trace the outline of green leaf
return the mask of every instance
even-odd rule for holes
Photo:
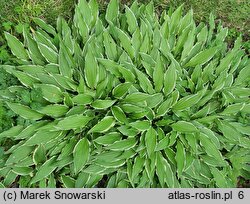
[[[27,29],[24,29],[23,32],[24,38],[27,44],[28,49],[29,51],[29,55],[31,59],[34,64],[43,65],[44,65],[45,61],[45,60],[38,48],[38,46],[36,42],[31,36],[32,35],[25,30]]]
[[[129,103],[136,103],[145,101],[146,99],[150,97],[150,95],[144,93],[138,92],[133,93],[128,95],[127,96],[124,100],[124,102]]]
[[[147,131],[145,135],[145,143],[147,151],[149,157],[149,159],[154,152],[156,147],[157,132],[156,134],[156,131],[153,129],[155,128],[150,127]]]
[[[86,55],[85,60],[85,66],[84,71],[85,75],[85,79],[88,86],[93,89],[96,88],[99,76],[98,69],[99,69],[98,66],[97,62],[93,54],[90,49],[89,50]]]
[[[78,105],[84,105],[89,104],[93,101],[93,97],[91,95],[85,94],[78,94],[78,95],[72,98],[72,101]]]
[[[120,140],[121,138],[121,134],[117,132],[111,132],[109,133],[108,133],[103,136],[101,136],[95,139],[94,141],[99,144],[103,145],[107,145],[112,144],[115,142]]]
[[[52,157],[44,163],[39,169],[38,167],[38,170],[35,176],[32,178],[31,183],[32,184],[33,184],[47,177],[57,168],[56,161],[56,157]]]
[[[224,160],[220,152],[215,145],[204,133],[200,133],[199,139],[200,139],[201,144],[204,148],[206,152],[209,156],[213,157],[217,160],[222,163],[224,163]]]
[[[118,17],[119,11],[119,1],[117,0],[111,0],[108,5],[107,7],[105,19],[110,23],[114,23],[115,24]]]
[[[25,145],[30,146],[38,145],[41,144],[45,144],[51,141],[52,141],[62,135],[62,131],[47,131],[41,130],[39,131],[35,134],[25,142]]]
[[[184,110],[188,108],[193,106],[195,104],[199,102],[203,95],[202,91],[192,95],[188,95],[180,99],[173,107],[174,110]]]
[[[172,100],[172,98],[170,98],[166,100],[160,104],[161,105],[157,108],[156,115],[157,117],[164,116],[169,110],[171,106]]]
[[[0,139],[5,138],[15,138],[24,128],[23,126],[19,125],[12,127],[9,129],[0,133]]]
[[[160,182],[161,186],[161,187],[165,187],[164,183],[165,184],[166,183],[169,188],[173,188],[174,186],[174,175],[170,165],[167,160],[163,157],[161,153],[157,153],[156,168],[156,172]],[[167,175],[169,176],[166,176]]]
[[[33,160],[35,164],[36,165],[40,164],[46,161],[46,154],[45,147],[43,145],[39,145],[35,150],[33,154]]]
[[[228,187],[228,183],[226,177],[225,179],[225,175],[222,174],[221,171],[220,172],[217,168],[211,167],[211,173],[213,174],[215,182],[216,182],[216,186],[220,188],[226,188]]]
[[[157,93],[152,95],[145,101],[147,102],[147,106],[150,108],[154,108],[160,104],[163,100],[163,94],[161,93]]]
[[[135,56],[135,51],[132,45],[132,42],[130,38],[125,32],[118,28],[115,29],[121,44],[121,45],[127,53],[132,60]]]
[[[132,148],[136,145],[137,142],[135,138],[128,138],[130,139],[121,140],[114,143],[108,146],[107,145],[107,149],[109,149],[115,151],[123,151],[128,150]]]
[[[207,49],[200,52],[196,55],[186,64],[185,63],[185,67],[195,67],[197,65],[202,65],[209,61],[217,52],[218,51],[218,47],[214,47]]]
[[[176,158],[177,166],[177,170],[179,177],[181,176],[185,167],[186,161],[186,156],[184,147],[182,143],[178,141],[177,144],[177,150],[175,160]]]
[[[89,35],[89,29],[87,24],[84,19],[83,14],[82,16],[80,7],[76,7],[75,15],[74,18],[77,29],[78,28],[80,36],[81,35],[83,43],[86,43],[87,39],[88,41]]]
[[[175,123],[170,126],[176,131],[185,133],[194,132],[198,132],[198,130],[192,123],[184,121],[179,121]]]
[[[38,129],[47,124],[48,124],[48,121],[39,121],[37,122],[32,124],[28,126],[22,131],[19,132],[15,138],[16,140],[25,139],[30,137],[33,136]]]
[[[138,79],[140,86],[143,90],[145,92],[150,94],[154,94],[155,92],[151,83],[149,79],[148,78],[144,73],[137,69],[135,69]]]
[[[146,120],[142,121],[144,120],[140,121],[138,121],[128,124],[131,126],[136,129],[140,131],[144,131],[149,129],[151,124],[150,123],[150,122]]]
[[[57,118],[63,116],[67,113],[68,109],[68,107],[64,105],[54,104],[55,105],[50,105],[46,106],[39,110],[40,113],[50,116],[54,118]]]
[[[108,59],[116,61],[114,60],[116,60],[118,56],[117,47],[115,42],[107,30],[106,29],[103,33],[104,41],[103,41],[105,48],[105,49]]]
[[[92,25],[93,27],[96,23],[98,18],[99,12],[99,10],[97,0],[90,0],[89,2],[89,6],[91,10],[92,16],[91,15],[92,19]]]
[[[81,115],[74,115],[66,117],[64,119],[60,120],[56,126],[55,127],[61,130],[67,130],[79,128],[84,128],[91,119],[92,121],[92,117]]]
[[[106,109],[112,106],[116,101],[117,100],[97,100],[93,102],[92,102],[91,106],[95,109]]]
[[[92,17],[92,13],[88,3],[86,0],[81,0],[80,2],[79,0],[78,7],[79,8],[82,15],[83,19],[86,23],[88,27],[91,25]]]
[[[33,17],[33,20],[39,27],[43,29],[47,32],[55,36],[56,36],[56,32],[54,28],[50,25],[46,23],[46,22],[39,18],[35,17],[34,19]]]
[[[7,32],[4,32],[6,40],[7,40],[8,45],[10,48],[13,54],[17,57],[23,60],[28,60],[29,58],[27,53],[25,49],[23,44],[14,36]]]
[[[73,177],[62,175],[61,178],[61,180],[65,188],[74,188],[75,186],[75,179],[71,178]]]
[[[166,96],[170,94],[174,89],[176,85],[176,81],[177,77],[176,69],[174,63],[170,63],[172,64],[170,65],[165,73],[164,78],[164,86],[163,91],[165,95]]]
[[[23,145],[15,149],[9,157],[8,160],[7,160],[5,165],[9,165],[12,164],[17,163],[28,156],[29,155],[30,155],[34,148],[29,146],[25,146]]]
[[[127,124],[128,122],[127,118],[125,114],[122,109],[118,106],[113,106],[111,109],[113,115],[115,119],[119,122],[123,124]]]
[[[137,156],[134,160],[134,163],[132,171],[132,178],[130,179],[134,180],[139,174],[142,170],[145,163],[145,159],[140,157],[141,156]]]
[[[168,80],[169,79],[164,79],[164,66],[162,62],[162,60],[159,55],[158,55],[154,71],[153,72],[153,79],[156,92],[160,92],[163,87],[164,80]],[[164,84],[168,83],[168,86],[169,85],[170,85],[169,83],[171,83],[171,82],[167,82]],[[166,95],[165,91],[166,92],[164,88],[164,92]]]
[[[129,32],[132,34],[135,32],[138,26],[136,18],[133,12],[129,7],[125,6],[126,14],[127,21],[128,27]]]
[[[111,128],[115,125],[115,121],[114,117],[110,116],[105,116],[107,117],[104,117],[100,122],[90,129],[88,133],[101,132],[101,133],[104,132],[108,131]]]
[[[168,147],[169,143],[169,137],[168,136],[164,136],[164,138],[160,140],[156,147],[155,151],[159,151],[164,149]]]
[[[59,103],[63,101],[63,94],[61,90],[57,86],[49,84],[35,84],[34,87],[40,89],[41,89],[43,97],[48,101],[54,103]]]
[[[112,93],[115,98],[119,98],[120,99],[125,96],[125,94],[128,92],[129,88],[133,85],[129,82],[125,82],[125,83],[120,84],[115,87],[112,92]]]
[[[51,48],[44,44],[40,43],[38,43],[38,47],[41,53],[46,60],[51,63],[55,63],[55,65],[58,61],[58,53],[57,53]]]
[[[14,70],[10,71],[10,69],[6,71],[12,74],[17,77],[20,82],[25,86],[26,86],[30,88],[32,88],[33,84],[37,83],[40,81],[36,78],[35,78],[32,76],[24,72]]]
[[[75,174],[79,173],[84,167],[89,159],[90,153],[90,146],[89,142],[86,138],[82,138],[76,145],[73,151],[74,163],[74,170]]]
[[[58,57],[59,67],[60,73],[64,76],[69,77],[67,78],[71,78],[72,74],[72,65],[73,67],[72,63],[70,63],[72,57],[69,52],[68,48],[62,43],[60,45],[59,55]]]
[[[20,104],[7,102],[7,104],[11,110],[15,112],[17,114],[26,119],[31,120],[38,120],[42,118],[43,116],[43,114],[39,113],[38,112],[31,109],[27,106],[22,105]]]

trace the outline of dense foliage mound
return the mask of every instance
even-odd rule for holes
[[[250,147],[250,87],[250,65],[248,57],[241,48],[241,38],[237,39],[233,48],[229,51],[224,41],[227,35],[227,28],[215,25],[212,14],[208,26],[202,23],[196,26],[191,11],[182,17],[182,6],[173,12],[163,12],[160,17],[154,13],[154,8],[151,3],[147,5],[134,3],[119,13],[119,2],[115,0],[111,1],[104,15],[98,13],[98,6],[95,0],[80,0],[75,10],[73,25],[69,25],[63,18],[58,18],[57,27],[53,28],[40,19],[34,18],[37,28],[23,31],[23,43],[6,31],[5,35],[12,53],[16,58],[12,65],[5,65],[1,67],[19,79],[23,86],[13,86],[1,92],[1,97],[14,112],[26,119],[28,125],[18,125],[0,134],[1,149],[0,170],[1,185],[8,187],[14,183],[22,187],[235,187],[239,176],[249,179]],[[26,89],[30,94],[26,104],[15,103],[16,97]],[[9,142],[15,143],[12,147],[5,148]]]

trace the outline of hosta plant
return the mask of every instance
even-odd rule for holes
[[[227,35],[227,28],[223,28],[221,24],[216,25],[211,14],[208,26],[201,22],[198,26],[194,21],[192,10],[182,16],[182,6],[173,12],[163,12],[160,16],[155,13],[153,4],[139,4],[135,1],[131,6],[119,9],[119,0],[110,1],[105,14],[99,14],[97,0],[80,0],[76,7],[72,23],[67,23],[64,19],[59,17],[55,28],[47,24],[41,19],[34,19],[35,27],[23,31],[23,39],[19,40],[9,33],[4,33],[13,54],[13,64],[2,66],[5,70],[18,78],[23,86],[13,86],[2,92],[1,96],[11,110],[27,120],[27,125],[18,125],[0,134],[1,147],[0,172],[1,185],[7,187],[14,185],[21,187],[236,187],[237,178],[250,178],[250,99],[250,61],[241,46],[241,37],[237,39],[232,49],[228,49],[225,39]],[[23,90],[33,91],[38,94],[31,98],[31,102],[25,104],[15,103],[15,96]],[[11,141],[14,145],[7,149],[4,145]]]

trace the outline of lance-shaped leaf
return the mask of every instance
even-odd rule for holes
[[[174,63],[171,63],[171,64],[168,68],[164,76],[164,86],[163,91],[166,96],[171,93],[174,89],[176,84],[177,75],[176,70]]]
[[[117,0],[111,0],[109,4],[108,5],[105,18],[106,18],[106,20],[110,23],[114,23],[115,25],[119,12],[119,1]]]
[[[111,109],[113,115],[117,121],[121,123],[126,123],[124,124],[128,123],[128,121],[127,117],[123,111],[119,106],[113,106]]]
[[[23,44],[14,36],[7,32],[5,32],[5,37],[7,41],[8,45],[10,48],[13,54],[17,57],[23,60],[28,60],[29,58],[27,53],[25,49]]]
[[[75,179],[71,178],[73,177],[62,175],[61,178],[61,180],[65,188],[74,188],[75,186]]]
[[[112,92],[112,94],[113,94],[115,98],[122,98],[127,92],[132,85],[131,83],[127,82],[126,83],[120,84],[115,87]]]
[[[149,159],[154,152],[156,147],[156,145],[157,134],[153,127],[150,127],[147,131],[145,135],[145,143],[147,150],[147,152],[149,157]]]
[[[60,117],[66,114],[68,110],[68,107],[64,105],[54,104],[55,105],[50,105],[46,106],[39,110],[40,113],[50,116],[54,118]]]
[[[88,116],[82,115],[71,115],[73,116],[65,117],[62,121],[61,119],[55,127],[61,130],[67,130],[79,128],[84,128],[88,122],[93,118]]]
[[[89,142],[86,138],[82,138],[76,145],[73,151],[74,163],[74,170],[75,174],[76,174],[81,171],[86,164],[89,159],[90,153],[90,146]]]
[[[117,47],[115,42],[107,30],[106,29],[103,33],[104,41],[105,50],[108,58],[112,60],[116,60],[117,58],[118,53],[117,51]]]
[[[221,171],[220,172],[217,168],[211,167],[211,173],[213,174],[215,182],[216,182],[216,186],[220,188],[230,187],[228,185],[228,184],[227,180]]]
[[[55,30],[52,26],[48,24],[44,21],[42,19],[38,18],[34,17],[36,18],[33,18],[33,20],[39,27],[43,29],[47,32],[55,36],[56,35],[56,31]]]
[[[137,177],[135,176],[139,176],[138,175],[142,170],[145,163],[145,159],[140,157],[141,156],[137,156],[134,160],[134,163],[132,171],[132,179],[131,177],[132,181]]]
[[[115,125],[115,118],[111,116],[106,116],[93,127],[90,129],[88,133],[101,132],[105,132],[107,131]]]
[[[204,133],[200,133],[199,139],[200,139],[201,144],[204,148],[206,152],[209,156],[213,157],[217,160],[222,163],[224,163],[224,160],[220,152],[215,145]]]
[[[25,145],[30,146],[38,145],[43,144],[45,144],[52,141],[62,135],[63,132],[61,131],[47,131],[41,130],[39,131],[26,141]]]
[[[25,30],[27,29],[24,29],[23,32],[24,38],[27,44],[28,49],[29,51],[29,55],[34,64],[43,65],[44,65],[45,61],[45,60],[38,48],[37,42],[32,38],[30,33]]]
[[[116,101],[117,100],[98,100],[94,101],[91,105],[94,109],[106,109],[112,106]]]
[[[138,26],[136,18],[133,12],[130,8],[126,6],[126,15],[128,27],[130,33],[133,34],[136,30]]]
[[[125,32],[118,28],[114,29],[116,30],[118,37],[120,41],[121,45],[127,53],[132,60],[135,56],[135,51],[132,45],[132,42],[130,38]]]
[[[80,94],[72,98],[72,101],[77,104],[80,105],[84,105],[89,104],[93,101],[93,97],[91,95],[85,94]]]
[[[39,145],[34,151],[33,156],[33,160],[36,165],[42,163],[46,161],[46,154],[45,147],[43,145]]]
[[[195,94],[186,96],[182,98],[178,101],[177,102],[173,107],[174,110],[184,110],[188,108],[193,106],[195,104],[199,102],[203,95],[203,92],[201,91]]]
[[[6,162],[6,165],[8,165],[12,164],[17,163],[22,160],[29,156],[34,149],[34,147],[33,147],[22,145],[15,149],[9,157]]]
[[[58,103],[63,101],[63,94],[61,90],[57,86],[50,84],[35,84],[34,87],[40,89],[41,89],[43,97],[50,102],[54,103]]]
[[[17,114],[26,119],[33,120],[38,120],[42,118],[43,116],[43,114],[39,113],[38,112],[31,109],[27,106],[22,105],[17,103],[13,103],[7,102],[7,104],[11,110],[15,112]]]
[[[134,92],[136,93],[129,94],[124,100],[124,102],[129,103],[136,103],[146,101],[146,99],[150,97],[150,95],[144,93],[138,92]]]
[[[32,178],[31,183],[32,184],[37,182],[45,178],[51,174],[57,167],[56,162],[56,157],[52,157],[44,163],[39,169],[38,167],[38,170],[34,177]]]
[[[51,63],[55,63],[55,65],[58,61],[58,53],[56,53],[53,49],[42,43],[38,43],[38,47],[41,53],[46,60]]]
[[[197,65],[202,65],[209,61],[216,53],[218,51],[218,47],[214,47],[207,49],[200,52],[195,56],[186,64],[185,63],[185,67],[195,67]]]
[[[163,87],[164,80],[168,80],[169,79],[164,79],[164,66],[161,58],[160,55],[158,55],[156,63],[153,74],[153,79],[156,92],[160,92]],[[172,83],[168,81],[167,83],[168,83]],[[170,84],[168,85],[172,86]],[[166,92],[165,90],[164,92]]]
[[[137,142],[135,138],[128,138],[130,139],[121,140],[114,143],[108,146],[107,145],[107,149],[113,150],[116,151],[121,151],[128,150],[135,146]]]
[[[70,63],[72,56],[71,57],[68,49],[63,43],[61,43],[59,53],[59,61],[58,59],[59,63],[59,67],[60,73],[64,76],[69,77],[67,78],[71,78],[72,74],[72,63]]]
[[[179,140],[177,143],[177,150],[175,160],[176,158],[177,166],[177,170],[179,177],[181,176],[183,171],[185,167],[186,161],[186,155],[185,150],[183,145]]]
[[[97,61],[96,60],[91,50],[89,50],[86,55],[85,60],[85,69],[84,67],[85,78],[87,85],[91,88],[95,88],[97,84],[99,76],[98,67]]]
[[[170,126],[176,131],[185,133],[192,132],[197,132],[198,130],[192,123],[184,121],[179,121],[175,123]]]
[[[161,103],[157,109],[156,114],[157,117],[162,116],[163,116],[167,113],[171,106],[172,100],[172,98],[168,98],[168,99]]]
[[[173,188],[174,186],[174,174],[169,163],[168,162],[163,156],[160,152],[157,153],[156,168],[156,172],[160,182],[161,186],[161,187],[165,187],[165,182],[169,188]],[[169,176],[166,176],[167,175]]]
[[[115,142],[120,140],[121,138],[122,137],[120,133],[116,132],[112,132],[108,133],[106,135],[102,136],[99,137],[94,140],[95,142],[102,145],[106,145],[113,144]]]
[[[131,126],[136,129],[140,131],[144,131],[149,129],[151,124],[150,123],[150,122],[146,120],[141,120],[143,121],[136,121],[129,124]]]
[[[15,126],[7,130],[0,133],[0,139],[5,138],[14,138],[25,128],[21,125],[16,125],[18,126]]]

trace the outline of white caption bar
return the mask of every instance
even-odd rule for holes
[[[0,189],[0,204],[9,203],[21,203],[30,204],[28,203],[37,204],[41,203],[52,204],[58,203],[62,204],[71,203],[81,204],[85,203],[116,204],[147,204],[180,203],[189,203],[206,204],[204,203],[215,204],[225,203],[232,204],[241,204],[250,203],[250,189],[241,188],[227,189],[203,189],[199,188],[195,189],[109,189],[98,188],[88,189],[26,189],[7,188],[3,189]]]

